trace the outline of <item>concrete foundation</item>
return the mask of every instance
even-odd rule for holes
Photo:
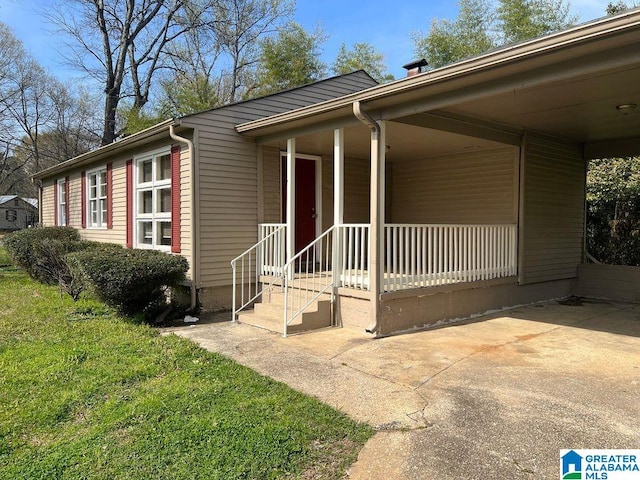
[[[529,304],[545,300],[570,296],[573,292],[575,283],[573,279],[533,284],[521,286],[516,283],[515,278],[497,280],[408,290],[381,295],[381,313],[376,336],[385,336],[413,329],[418,329],[445,323],[515,306]]]
[[[382,337],[414,329],[418,329],[456,321],[491,312],[551,299],[575,295],[611,298],[629,301],[640,301],[640,291],[633,291],[633,286],[640,283],[640,270],[626,270],[634,267],[619,267],[607,270],[614,276],[620,271],[626,272],[628,285],[625,291],[612,284],[610,292],[603,290],[608,281],[597,282],[600,272],[584,272],[582,280],[577,283],[574,278],[519,286],[515,277],[480,282],[464,283],[406,290],[380,295],[381,311],[376,336]],[[363,330],[370,327],[370,293],[340,288],[336,300],[336,322],[338,326],[354,328]],[[199,288],[199,300],[204,310],[211,311],[232,309],[232,286]],[[636,279],[634,284],[629,275]],[[626,291],[626,296],[619,294]],[[621,285],[626,283],[621,279]]]
[[[336,296],[336,321],[337,325],[345,327],[357,328],[363,330],[368,327],[370,315],[369,314],[371,306],[370,303],[370,296],[369,292],[363,292],[346,289],[339,289],[339,295]]]
[[[579,296],[598,298],[603,298],[628,302],[640,302],[640,267],[613,265],[589,264],[578,265],[578,278],[576,283],[575,294]]]
[[[204,310],[208,311],[231,310],[232,306],[232,285],[227,286],[215,287],[203,287],[198,289],[198,296],[200,304]]]

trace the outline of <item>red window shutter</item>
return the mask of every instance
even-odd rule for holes
[[[113,229],[113,204],[112,191],[113,187],[112,178],[112,161],[106,164],[106,190],[107,199],[106,197],[107,207],[107,216],[106,220],[107,224],[107,229]]]
[[[54,183],[54,225],[58,227],[58,190],[59,186],[57,180],[55,180]]]
[[[181,249],[181,243],[180,234],[181,236],[180,211],[181,204],[180,199],[180,146],[173,146],[171,149],[171,251],[174,253],[180,253]]]
[[[87,202],[86,195],[86,171],[82,171],[81,174],[81,226],[84,230],[86,227]]]
[[[65,176],[65,181],[65,226],[69,226],[70,225],[69,212],[69,205],[70,201],[69,196],[69,176]]]
[[[133,177],[132,179],[133,171],[133,159],[126,160],[126,248],[133,248]]]

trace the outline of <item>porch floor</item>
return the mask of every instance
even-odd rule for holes
[[[405,275],[401,278],[394,274],[385,271],[383,279],[386,293],[419,288],[435,287],[458,284],[466,284],[485,280],[478,275],[458,276],[447,275],[447,272],[439,274],[434,274],[426,278],[417,279],[418,275]],[[302,289],[312,291],[320,291],[329,285],[331,281],[331,270],[312,273],[295,273],[294,280],[289,285]],[[361,296],[354,292],[368,293],[369,285],[369,272],[365,270],[357,274],[350,274],[342,275],[342,284],[344,289],[353,292],[355,296]],[[282,277],[263,275],[259,280],[265,284],[282,285]],[[516,278],[512,276],[503,276],[493,280]],[[396,288],[388,288],[392,286]]]

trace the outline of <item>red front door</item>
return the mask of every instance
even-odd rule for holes
[[[295,238],[295,249],[297,253],[313,241],[316,237],[316,177],[315,173],[316,165],[314,160],[300,159],[299,157],[296,161],[296,173],[295,177],[296,193],[296,198],[295,215],[296,219]],[[282,217],[284,222],[286,222],[286,206],[287,196],[286,179],[287,175],[286,168],[286,158],[282,159]]]

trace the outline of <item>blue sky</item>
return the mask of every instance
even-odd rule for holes
[[[309,30],[319,24],[330,37],[323,46],[323,58],[328,64],[334,59],[341,44],[351,45],[356,42],[368,42],[384,55],[389,71],[398,78],[404,75],[402,65],[414,59],[413,47],[410,36],[411,32],[426,31],[432,18],[456,18],[457,4],[452,0],[400,0],[395,2],[388,0],[351,1],[347,0],[298,0],[295,19]],[[54,3],[50,0],[0,0],[0,20],[13,29],[15,34],[40,63],[62,79],[72,77],[72,73],[60,61],[59,53],[64,46],[46,22],[42,11]],[[580,21],[586,21],[603,16],[608,0],[573,0],[571,4],[573,13],[577,15]]]

